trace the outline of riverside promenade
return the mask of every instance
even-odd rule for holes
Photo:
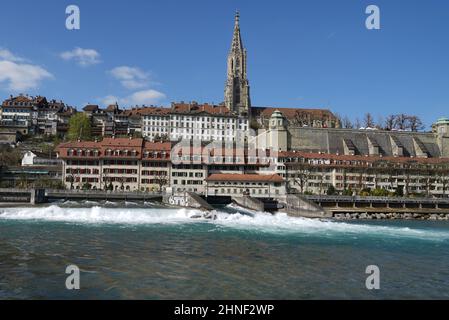
[[[113,191],[91,190],[63,190],[41,189],[24,189],[0,188],[0,203],[5,204],[32,204],[30,205],[65,200],[71,200],[75,201],[79,200],[102,201],[162,201],[162,193],[154,192],[129,192]]]
[[[421,198],[391,197],[372,197],[350,196],[307,195],[303,197],[309,201],[313,202],[325,210],[330,216],[340,219],[410,219],[433,220],[449,220],[449,198]]]
[[[163,194],[158,192],[139,192],[117,191],[89,190],[53,190],[49,189],[45,191],[45,196],[47,201],[68,200],[72,200],[74,201],[79,200],[102,201],[162,201]]]

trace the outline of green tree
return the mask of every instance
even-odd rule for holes
[[[92,185],[89,183],[87,182],[82,185],[82,190],[90,190],[92,189]]]
[[[83,113],[77,113],[71,117],[69,121],[68,140],[73,141],[80,139],[83,140],[89,140],[92,138],[91,127],[91,123],[89,117]]]
[[[385,197],[389,196],[389,192],[386,190],[381,188],[377,188],[373,190],[372,189],[371,194],[372,196],[381,197]]]
[[[328,194],[326,195],[336,195],[337,192],[334,186],[332,185],[331,184],[328,188],[326,193]]]
[[[398,186],[395,191],[394,195],[397,197],[404,197],[404,187],[402,186]]]
[[[3,166],[19,166],[21,163],[22,155],[20,151],[20,150],[9,147],[11,146],[7,146],[3,148],[0,148],[0,167]]]

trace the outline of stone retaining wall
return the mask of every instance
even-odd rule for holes
[[[372,212],[368,213],[334,213],[333,218],[340,220],[402,220],[422,220],[445,221],[449,221],[449,214],[423,213],[396,213],[392,212],[388,213],[379,213]]]

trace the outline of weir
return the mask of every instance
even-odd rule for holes
[[[296,217],[321,218],[332,217],[332,214],[321,207],[312,201],[310,201],[301,195],[295,194],[289,194],[284,197],[283,201],[284,205],[284,210],[289,216]]]
[[[182,192],[184,193],[175,194],[169,195],[171,194],[164,195],[163,200],[164,203],[169,205],[185,207],[198,209],[206,211],[210,211],[214,209],[209,203],[200,196],[192,192]]]
[[[41,189],[32,189],[28,190],[24,189],[10,189],[0,188],[0,202],[7,203],[24,203],[35,204],[42,203],[46,202],[45,194],[45,190]]]
[[[259,199],[248,196],[244,196],[240,197],[234,197],[232,198],[233,202],[242,207],[248,209],[253,210],[259,212],[264,212],[266,208],[265,207],[265,203]]]

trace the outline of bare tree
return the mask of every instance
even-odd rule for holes
[[[348,116],[346,116],[342,119],[341,124],[342,122],[342,127],[346,129],[353,129],[354,127],[353,123],[351,121]]]
[[[355,121],[354,125],[356,129],[360,129],[361,127],[362,126],[359,118],[356,118]]]
[[[394,129],[396,121],[396,116],[394,115],[389,115],[385,118],[384,125],[384,129],[390,131],[393,129]]]
[[[407,128],[407,124],[409,116],[408,116],[405,114],[397,114],[399,115],[395,115],[395,128],[399,129],[400,130],[406,130]]]
[[[301,110],[297,110],[294,115],[293,119],[292,120],[294,125],[301,126],[301,127],[306,126],[310,126],[311,123],[310,114],[305,111]]]
[[[153,177],[154,182],[158,185],[159,189],[159,192],[162,192],[162,188],[168,183],[167,174],[165,171],[155,171]]]
[[[408,116],[407,120],[408,124],[408,128],[412,131],[414,131],[414,132],[423,130],[424,128],[423,122],[421,120],[418,116],[412,115],[413,116]]]
[[[300,193],[304,193],[305,189],[305,187],[307,187],[310,174],[309,166],[307,163],[303,162],[297,162],[299,163],[295,163],[294,170],[295,176],[296,174],[295,181],[298,185],[299,183],[300,189]]]
[[[375,127],[375,122],[374,124],[373,115],[372,117],[371,113],[366,113],[364,116],[364,120],[363,120],[365,128],[366,127],[371,127],[371,128]]]

